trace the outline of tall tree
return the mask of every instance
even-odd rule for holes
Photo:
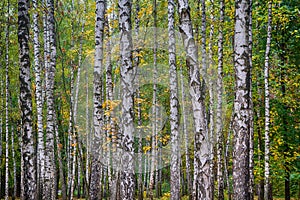
[[[233,177],[234,199],[250,199],[249,186],[249,141],[251,121],[251,101],[250,86],[251,82],[250,67],[249,36],[250,0],[235,0],[235,21],[234,44],[234,56],[235,78],[236,76],[235,85],[234,114],[233,123],[234,140],[233,159]]]
[[[104,118],[102,104],[102,85],[103,57],[103,42],[104,32],[105,16],[105,12],[106,0],[96,0],[96,16],[95,39],[95,52],[94,75],[94,88],[93,95],[94,105],[93,118],[94,128],[92,150],[91,148],[92,158],[90,188],[89,194],[91,200],[101,199],[100,195],[101,191],[101,170],[100,161],[101,141],[103,136],[103,132]]]
[[[9,108],[9,73],[8,75],[9,67],[9,43],[10,45],[9,38],[9,31],[10,23],[9,19],[10,17],[9,13],[10,5],[10,1],[8,0],[7,5],[7,21],[6,28],[5,47],[6,45],[5,61],[6,65],[5,66],[5,200],[8,200],[9,194],[9,114],[8,116]]]
[[[47,114],[46,125],[45,158],[45,168],[43,190],[43,199],[51,200],[56,198],[56,171],[54,151],[55,124],[54,123],[54,80],[56,68],[56,34],[55,30],[54,7],[54,0],[47,0],[47,40],[43,42],[49,43],[45,45],[47,45],[47,49],[43,49],[48,53],[45,62],[47,62],[46,69],[46,75],[45,73],[46,81],[46,100]]]
[[[119,0],[119,17],[120,39],[120,53],[121,65],[120,70],[121,74],[122,100],[121,104],[122,108],[122,125],[121,129],[122,133],[121,144],[123,151],[122,160],[121,162],[122,166],[120,191],[121,189],[121,199],[134,199],[135,186],[134,173],[133,143],[134,143],[133,137],[134,131],[134,94],[133,81],[135,74],[136,69],[133,67],[132,58],[132,54],[133,46],[131,29],[132,31],[131,18],[131,10],[132,4],[130,0]]]
[[[180,31],[182,35],[184,46],[187,55],[187,65],[189,72],[189,84],[192,104],[193,108],[193,112],[195,129],[195,138],[194,161],[194,173],[193,196],[194,199],[205,199],[207,200],[212,199],[212,194],[210,189],[211,183],[211,178],[209,170],[210,166],[210,150],[209,146],[206,115],[205,100],[205,85],[203,77],[200,76],[199,68],[198,55],[198,51],[194,39],[189,5],[188,0],[179,0],[178,3],[179,5]]]
[[[223,34],[224,19],[225,11],[225,5],[224,0],[220,0],[220,24],[219,28],[218,45],[218,57],[217,88],[217,119],[216,123],[217,141],[217,168],[218,190],[218,199],[220,200],[224,199],[224,189],[223,168],[223,155],[222,157],[223,149],[223,134],[222,129],[223,131],[222,114],[222,106],[223,102],[222,98],[223,94],[223,76],[222,78],[223,72]]]
[[[269,132],[270,118],[270,105],[269,100],[270,102],[269,87],[269,59],[271,44],[272,21],[272,1],[269,1],[268,10],[268,21],[267,38],[265,56],[264,76],[265,90],[265,164],[264,175],[265,179],[264,190],[264,200],[269,200],[271,199],[270,192],[270,142]]]
[[[34,200],[37,199],[36,180],[36,173],[35,162],[36,162],[34,142],[33,128],[32,117],[32,106],[30,66],[29,47],[29,27],[30,20],[28,11],[29,7],[29,0],[18,0],[18,35],[19,49],[20,71],[20,101],[22,125],[22,157],[23,163],[22,167],[24,171],[23,176],[23,181],[24,193],[22,198],[26,199],[30,199]]]
[[[168,28],[169,44],[168,48],[169,54],[169,64],[170,70],[169,68],[170,78],[170,114],[171,136],[171,145],[172,143],[171,152],[171,161],[170,165],[171,181],[171,199],[180,199],[180,164],[179,147],[180,149],[179,140],[179,113],[178,90],[178,85],[176,61],[176,48],[175,43],[176,45],[175,32],[175,19],[174,15],[175,11],[175,2],[172,0],[168,0]]]
[[[42,70],[40,60],[40,53],[39,30],[39,24],[38,20],[39,16],[38,9],[38,0],[33,0],[33,6],[34,10],[33,17],[33,31],[34,35],[33,39],[34,57],[34,61],[35,81],[35,85],[36,87],[35,94],[37,114],[37,189],[38,197],[41,198],[42,192],[41,194],[42,188],[43,179],[44,165],[44,139],[43,116],[43,111],[42,88],[42,80],[41,76]]]

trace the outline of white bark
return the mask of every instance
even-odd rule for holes
[[[218,47],[218,71],[217,76],[218,74],[217,83],[217,119],[216,123],[217,143],[217,168],[218,190],[218,199],[220,200],[224,199],[224,193],[223,166],[223,133],[222,112],[223,114],[222,108],[223,100],[222,102],[223,90],[223,76],[222,78],[223,72],[223,33],[224,19],[224,15],[225,9],[224,0],[220,0],[220,24],[219,28]]]
[[[211,185],[211,193],[215,194],[214,193],[215,189],[214,185],[215,179],[214,171],[215,161],[214,163],[215,149],[216,140],[215,131],[215,96],[214,92],[215,86],[215,75],[214,77],[215,72],[214,65],[213,54],[214,38],[213,40],[214,34],[214,25],[215,21],[214,12],[214,2],[213,0],[209,3],[211,3],[210,10],[210,16],[211,24],[210,22],[209,43],[209,76],[211,76],[206,79],[208,79],[209,91],[209,133],[211,161],[210,165]]]
[[[249,14],[250,4],[249,0],[236,0],[235,3],[236,10],[235,11],[235,20],[234,47],[234,62],[236,78],[236,84],[234,106],[233,131],[234,135],[233,164],[233,179],[234,199],[250,199],[250,188],[249,181],[250,177],[249,172],[249,140],[251,125],[251,96],[250,91],[251,77],[250,73],[251,69],[249,55],[249,20],[250,16]]]
[[[212,199],[212,196],[210,188],[211,184],[210,167],[210,147],[207,128],[206,112],[204,98],[205,100],[205,86],[203,77],[200,76],[199,67],[198,57],[198,53],[193,35],[193,31],[191,22],[190,11],[188,3],[188,0],[179,0],[179,9],[180,25],[180,29],[183,39],[184,46],[186,50],[187,56],[187,64],[189,71],[189,78],[190,92],[192,99],[194,122],[195,128],[194,173],[193,196],[194,199],[205,199],[207,200]],[[205,63],[205,59],[203,59],[203,63]]]
[[[180,150],[179,137],[179,113],[178,90],[178,85],[176,61],[176,51],[175,28],[174,16],[175,10],[175,2],[172,0],[168,0],[168,28],[169,44],[168,48],[169,54],[169,64],[170,70],[169,68],[170,78],[170,114],[171,136],[171,160],[170,165],[171,181],[170,186],[171,184],[171,199],[174,200],[180,199],[180,153],[179,148]]]
[[[270,139],[269,135],[270,115],[270,105],[269,100],[270,102],[269,87],[269,59],[271,44],[272,21],[272,1],[269,1],[268,10],[268,22],[267,39],[265,57],[264,75],[265,89],[265,164],[264,175],[265,179],[264,190],[264,200],[268,200],[271,199],[270,190]]]
[[[41,197],[42,186],[40,185],[43,183],[44,161],[44,139],[43,118],[43,111],[42,90],[42,84],[41,73],[42,71],[39,58],[40,54],[39,30],[38,17],[39,17],[37,9],[38,9],[38,2],[37,0],[33,0],[33,7],[35,11],[34,10],[33,17],[33,29],[34,35],[33,39],[34,55],[34,64],[35,80],[35,84],[36,88],[35,92],[37,119],[37,188],[38,196]]]
[[[35,200],[37,198],[36,187],[35,153],[34,142],[34,138],[32,126],[32,101],[31,92],[30,69],[29,44],[28,45],[29,37],[29,25],[30,21],[28,12],[29,8],[29,0],[18,0],[18,36],[19,48],[20,70],[20,102],[21,112],[22,126],[21,130],[22,136],[22,163],[23,171],[21,180],[23,181],[22,184],[22,198]]]
[[[157,163],[157,117],[157,67],[157,28],[156,30],[157,24],[157,17],[156,0],[154,0],[153,3],[153,8],[154,28],[154,36],[153,41],[154,39],[153,56],[153,88],[152,109],[152,134],[151,155],[151,160],[150,181],[149,188],[150,190],[150,198],[153,198],[154,181],[157,173],[156,169]]]
[[[17,179],[16,166],[15,151],[14,144],[15,146],[15,142],[14,138],[15,136],[14,132],[15,133],[14,127],[12,124],[11,131],[11,144],[12,152],[13,168],[13,193],[12,198],[14,199],[16,198],[17,190]]]
[[[103,60],[103,40],[104,32],[105,12],[106,0],[96,0],[96,18],[95,41],[95,52],[94,75],[94,97],[93,95],[94,103],[94,112],[93,116],[94,130],[94,135],[92,147],[91,152],[92,163],[91,168],[91,174],[90,189],[89,194],[91,200],[96,200],[100,199],[101,187],[101,168],[100,163],[101,143],[103,135],[103,130],[104,120],[102,104],[102,82]]]
[[[10,3],[8,0],[7,11],[7,15],[8,13],[7,19],[6,30],[5,47],[6,45],[5,61],[6,65],[5,70],[5,200],[8,200],[9,194],[9,167],[8,169],[9,161],[9,118],[8,114],[9,110],[9,77],[8,73],[9,69],[9,30],[10,25],[9,22],[9,15]]]
[[[131,30],[132,30],[131,23],[131,8],[132,4],[130,0],[119,0],[119,17],[120,39],[120,49],[121,65],[120,69],[121,75],[122,98],[121,107],[122,107],[121,112],[122,110],[121,145],[123,150],[123,154],[121,160],[122,169],[121,174],[121,183],[120,187],[121,193],[121,199],[128,200],[134,199],[135,186],[134,175],[134,161],[133,147],[134,139],[133,141],[134,131],[134,96],[133,79],[135,74],[135,70],[132,63],[132,52],[133,48]]]
[[[47,8],[48,12],[47,19],[47,23],[48,27],[47,32],[50,39],[44,42],[48,42],[48,54],[46,58],[48,60],[46,66],[46,94],[47,116],[46,135],[45,156],[45,168],[43,194],[43,199],[48,200],[56,199],[56,187],[55,189],[56,181],[56,173],[54,155],[54,138],[55,134],[54,115],[54,80],[56,68],[56,35],[55,31],[54,10],[54,0],[47,0]]]
[[[183,132],[185,143],[185,150],[186,168],[186,175],[189,198],[192,199],[192,191],[193,187],[191,173],[190,158],[189,149],[188,144],[189,146],[189,141],[188,120],[186,110],[186,106],[185,99],[186,101],[185,87],[183,79],[183,76],[182,65],[180,65],[180,71],[181,89],[181,93],[182,103],[181,103],[183,119]]]

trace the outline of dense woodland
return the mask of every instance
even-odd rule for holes
[[[151,0],[1,0],[0,5],[0,181],[0,198],[11,199],[104,199],[121,200],[144,199],[182,199],[205,200],[217,199],[252,200],[267,200],[279,198],[300,199],[300,26],[300,1],[296,0]]]

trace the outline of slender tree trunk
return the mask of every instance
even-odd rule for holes
[[[185,141],[185,150],[186,168],[186,173],[187,183],[189,198],[191,200],[192,198],[192,191],[193,187],[191,174],[190,157],[188,145],[189,145],[189,133],[187,127],[188,129],[188,122],[189,124],[187,117],[185,99],[186,99],[185,88],[184,84],[183,77],[182,65],[180,65],[180,71],[181,87],[181,91],[182,101],[181,108],[182,106],[183,124],[183,133]]]
[[[29,27],[30,20],[28,11],[29,7],[29,0],[18,0],[18,35],[19,49],[20,71],[20,96],[22,127],[22,156],[23,164],[22,166],[24,171],[23,174],[23,181],[22,186],[24,192],[22,198],[35,200],[37,198],[36,181],[36,177],[35,162],[36,162],[33,131],[32,114],[32,101],[31,92],[30,69],[29,46]]]
[[[222,157],[223,149],[223,132],[222,115],[223,111],[222,108],[223,100],[222,102],[223,90],[223,76],[222,78],[223,72],[223,31],[224,19],[225,7],[224,0],[220,0],[220,24],[219,28],[218,47],[218,65],[217,92],[217,119],[216,123],[217,141],[217,168],[218,190],[218,198],[219,200],[223,200],[224,198],[224,190],[223,169],[223,155]]]
[[[248,29],[249,35],[249,55],[250,75],[250,125],[249,144],[249,190],[250,200],[253,200],[254,198],[254,116],[252,96],[252,48],[253,44],[252,27],[252,0],[248,0],[250,1],[249,18],[249,31]]]
[[[16,199],[17,191],[17,174],[15,154],[15,146],[14,148],[15,142],[15,138],[14,140],[15,134],[14,125],[12,125],[11,130],[11,144],[12,152],[13,168],[13,191],[12,198],[13,200]]]
[[[103,60],[103,42],[104,30],[105,16],[105,12],[106,0],[96,0],[96,18],[95,41],[95,53],[94,76],[94,97],[93,95],[94,103],[94,112],[93,116],[94,130],[94,137],[91,151],[92,155],[91,175],[90,188],[89,195],[91,200],[96,200],[100,199],[101,189],[102,186],[101,181],[101,176],[102,170],[100,164],[101,140],[102,142],[104,120],[102,104],[102,82]]]
[[[72,58],[70,62],[71,68],[71,74],[70,103],[70,107],[69,138],[69,148],[70,150],[69,155],[69,159],[68,161],[70,162],[68,170],[68,180],[69,180],[68,184],[69,200],[72,200],[74,196],[75,182],[76,165],[77,159],[76,160],[77,143],[76,132],[75,128],[77,111],[78,91],[78,86],[76,83],[75,92],[75,97],[74,94],[74,80],[75,64],[73,59]],[[75,19],[74,17],[71,23],[71,49],[74,48],[74,42],[75,44],[74,37],[74,23]],[[71,5],[71,12],[73,15],[75,11],[74,6],[74,0],[72,0]],[[79,83],[80,75],[80,66],[78,66],[77,79],[77,83]]]
[[[49,53],[47,58],[49,62],[46,66],[46,93],[47,115],[46,137],[45,154],[45,169],[43,195],[43,199],[48,200],[56,199],[56,187],[55,189],[56,181],[56,175],[54,149],[54,138],[55,134],[54,115],[54,80],[56,68],[56,34],[55,30],[54,9],[54,0],[47,0],[47,8],[48,10],[47,21],[49,36]]]
[[[213,56],[214,36],[214,25],[215,21],[214,12],[214,0],[211,0],[210,12],[210,16],[211,24],[210,22],[209,41],[209,61],[210,77],[206,78],[209,80],[207,80],[209,87],[209,130],[210,150],[210,156],[211,160],[210,165],[211,185],[211,193],[214,194],[215,188],[214,184],[215,180],[215,172],[214,174],[215,163],[214,159],[216,152],[215,145],[216,145],[215,124],[215,97],[214,93],[215,85],[214,75],[215,73]]]
[[[63,169],[64,168],[62,156],[61,157],[62,152],[61,151],[63,146],[62,145],[61,141],[59,137],[58,125],[57,120],[57,116],[55,111],[54,116],[55,122],[54,120],[55,126],[55,137],[57,145],[57,156],[59,168],[59,173],[60,181],[62,189],[62,199],[65,200],[67,199],[67,189],[65,175]]]
[[[175,2],[172,0],[168,0],[168,26],[169,44],[168,48],[169,52],[169,63],[170,69],[169,68],[170,77],[170,114],[171,136],[171,164],[170,168],[171,178],[171,199],[174,200],[180,199],[180,163],[179,147],[180,149],[179,140],[179,113],[178,90],[178,86],[176,60],[176,51],[175,28],[174,16],[175,8]]]
[[[251,98],[250,89],[251,77],[250,73],[251,69],[249,57],[249,20],[250,0],[235,0],[235,23],[234,46],[234,62],[236,78],[236,84],[234,106],[234,112],[233,125],[234,139],[233,162],[233,179],[234,199],[250,200],[250,188],[249,181],[250,177],[249,172],[249,140],[251,125]]]
[[[264,189],[264,200],[270,200],[270,148],[269,128],[270,120],[270,107],[269,100],[270,102],[269,91],[269,59],[271,44],[272,21],[272,1],[269,1],[268,12],[268,20],[267,39],[265,57],[264,75],[265,91],[265,163],[264,176],[265,180]]]
[[[229,124],[228,132],[225,146],[224,159],[224,170],[227,186],[228,200],[231,200],[232,196],[231,185],[229,177],[230,173],[228,168],[229,166],[230,155],[229,150],[231,143],[231,136],[232,128],[233,118],[233,114],[232,112],[231,118]]]
[[[10,4],[9,0],[8,0],[7,11],[7,15],[6,34],[5,42],[6,46],[5,61],[6,62],[5,73],[5,119],[6,119],[5,122],[5,200],[8,200],[9,194],[9,118],[8,114],[9,110],[9,77],[8,73],[9,69],[9,29],[10,25],[9,18],[10,17],[9,14]]]
[[[143,185],[144,185],[142,180],[143,172],[143,164],[142,166],[143,161],[143,157],[142,143],[143,139],[141,134],[141,130],[139,129],[138,129],[138,136],[139,140],[138,141],[138,178],[137,182],[138,186],[137,185],[138,193],[138,200],[143,200]],[[136,0],[135,15],[135,35],[137,39],[139,35],[140,18],[139,20],[140,5],[139,0]],[[137,114],[138,126],[141,127],[142,125],[142,120],[141,111],[142,113],[141,107],[142,105],[140,101],[139,100],[137,105],[138,109]],[[140,62],[139,57],[140,56],[136,56],[134,59],[136,69],[137,68],[138,68]],[[137,95],[137,99],[140,99],[140,95],[139,84],[138,86]],[[137,50],[136,48],[136,53],[139,54],[139,46]],[[139,80],[139,77],[137,77],[137,80]]]
[[[120,46],[121,66],[120,70],[121,74],[122,98],[121,107],[122,105],[122,125],[121,129],[122,133],[122,141],[123,155],[121,159],[122,166],[121,177],[121,183],[120,187],[121,193],[121,199],[125,200],[129,200],[134,199],[135,190],[134,171],[133,153],[134,149],[133,148],[134,120],[133,106],[134,102],[133,80],[135,72],[132,62],[132,52],[133,48],[131,30],[132,30],[131,23],[131,1],[127,0],[119,0],[119,9],[120,37]]]
[[[33,40],[34,54],[34,65],[35,77],[35,81],[36,91],[35,89],[37,116],[37,193],[39,200],[42,196],[42,185],[43,181],[44,163],[44,140],[43,117],[43,113],[42,90],[42,86],[41,73],[42,71],[40,63],[40,51],[39,32],[39,28],[38,19],[39,17],[37,9],[38,9],[38,0],[33,0],[33,7],[35,11],[34,10],[33,17],[33,26],[34,36]]]
[[[192,97],[193,112],[194,118],[195,130],[194,175],[193,198],[198,200],[203,199],[207,200],[212,199],[212,196],[210,188],[211,184],[211,178],[209,170],[210,166],[210,145],[208,140],[208,136],[205,103],[204,101],[205,97],[205,90],[203,77],[200,77],[198,62],[198,54],[193,35],[193,31],[191,22],[190,11],[188,3],[188,0],[178,0],[179,7],[180,29],[182,34],[183,40],[187,54],[187,64],[189,71],[189,75],[190,93]]]
[[[263,154],[262,156],[263,149],[262,149],[263,147],[262,142],[263,144],[262,138],[261,123],[260,125],[261,118],[261,114],[260,112],[262,107],[261,102],[262,94],[261,92],[260,81],[257,81],[257,89],[258,95],[260,98],[258,99],[257,112],[257,126],[258,142],[257,146],[258,152],[258,166],[261,171],[264,167],[263,162]],[[260,178],[258,185],[257,192],[258,200],[264,200],[264,175],[258,178]],[[260,77],[259,73],[256,77]]]
[[[150,181],[149,188],[150,190],[150,198],[153,199],[153,195],[154,185],[156,181],[155,178],[157,171],[156,172],[157,159],[157,155],[156,157],[157,151],[157,101],[157,15],[156,0],[153,0],[153,8],[154,28],[154,36],[153,41],[154,39],[153,56],[153,88],[152,109],[152,122],[153,120],[152,127],[152,134],[151,155],[151,160]]]

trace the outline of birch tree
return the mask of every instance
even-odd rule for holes
[[[224,193],[223,166],[223,159],[222,155],[223,151],[223,136],[222,129],[223,131],[222,114],[222,106],[223,100],[222,102],[223,88],[223,76],[222,78],[223,70],[223,33],[224,17],[225,9],[224,0],[220,0],[220,24],[219,28],[218,45],[218,55],[217,86],[217,118],[216,122],[217,142],[217,167],[218,195],[218,199],[220,200],[224,199]]]
[[[122,133],[121,144],[123,151],[122,159],[121,162],[122,168],[120,180],[121,179],[120,189],[121,191],[121,199],[128,200],[134,199],[135,187],[134,172],[133,151],[134,151],[133,147],[134,139],[133,141],[134,127],[134,97],[133,78],[134,78],[136,69],[134,69],[132,61],[132,53],[133,47],[132,40],[132,36],[131,29],[132,31],[131,18],[131,10],[132,4],[130,0],[119,0],[119,17],[120,39],[120,50],[121,68],[120,66],[121,79],[122,97],[121,95],[122,103],[121,101],[122,121],[121,129]]]
[[[43,199],[51,200],[56,198],[56,175],[54,151],[55,124],[54,123],[54,80],[56,68],[56,34],[55,30],[54,9],[54,0],[47,0],[47,35],[48,39],[43,42],[48,42],[48,49],[44,49],[48,52],[47,60],[46,71],[45,77],[46,77],[46,102],[47,112],[46,125],[45,158],[45,168],[43,190]]]
[[[249,20],[250,0],[235,0],[235,21],[234,44],[234,60],[235,74],[236,78],[235,83],[234,116],[233,121],[234,145],[233,154],[233,179],[234,199],[250,199],[249,190],[249,140],[251,120],[251,103],[250,84],[251,82],[249,52]]]
[[[35,153],[34,141],[32,117],[32,104],[30,70],[29,43],[29,27],[30,20],[28,11],[29,7],[29,0],[18,0],[18,36],[19,50],[20,72],[20,101],[22,125],[22,156],[23,164],[22,166],[24,171],[23,176],[23,183],[22,187],[24,187],[23,191],[23,197],[21,198],[35,200],[37,196],[36,186]]]
[[[10,1],[8,1],[7,4],[7,19],[5,39],[6,52],[5,55],[5,64],[6,62],[5,69],[5,200],[8,200],[9,194],[9,118],[8,114],[9,110],[9,77],[8,73],[9,69],[9,43],[10,45],[9,38],[9,29],[10,25],[9,18],[10,17],[9,13],[10,5]]]
[[[178,83],[176,67],[176,51],[175,28],[174,16],[175,8],[175,2],[172,0],[168,0],[168,28],[169,44],[168,48],[169,54],[169,64],[170,70],[169,68],[170,78],[170,114],[171,136],[171,166],[170,165],[171,171],[171,199],[180,199],[180,164],[179,147],[180,149],[179,140],[179,113],[178,90]]]
[[[105,12],[106,0],[96,0],[96,16],[95,39],[95,52],[94,75],[94,88],[93,95],[94,105],[93,118],[94,128],[94,132],[93,136],[94,136],[91,152],[92,153],[91,158],[92,158],[91,173],[90,189],[89,194],[91,200],[97,200],[102,198],[98,195],[101,193],[101,175],[100,156],[101,138],[103,135],[103,130],[104,120],[102,104],[102,81],[103,59],[103,42],[104,30],[105,16]]]
[[[268,10],[268,20],[267,39],[265,55],[264,77],[265,89],[265,163],[264,176],[265,180],[264,187],[264,200],[269,200],[271,199],[270,190],[270,146],[269,127],[270,123],[270,105],[269,100],[270,102],[269,87],[269,59],[271,43],[272,22],[272,1],[269,1]]]
[[[190,94],[192,98],[193,114],[194,118],[195,132],[195,139],[194,162],[194,172],[193,195],[193,199],[205,199],[207,200],[212,199],[212,194],[210,188],[211,184],[210,167],[210,145],[208,140],[207,121],[205,111],[206,113],[204,98],[205,100],[205,85],[203,77],[202,78],[199,71],[198,52],[194,38],[190,14],[190,10],[188,0],[179,0],[178,3],[179,8],[180,27],[180,31],[182,35],[184,46],[187,55],[187,65],[189,73],[189,80]]]
[[[38,0],[33,0],[33,6],[34,10],[33,17],[33,31],[34,37],[33,37],[34,59],[34,64],[35,80],[35,84],[36,88],[35,92],[37,119],[37,189],[38,197],[41,198],[42,185],[43,181],[44,163],[44,138],[43,117],[43,113],[42,90],[42,83],[41,74],[42,68],[41,70],[40,55],[39,28],[39,24],[38,20],[39,16],[37,9],[38,9]]]

